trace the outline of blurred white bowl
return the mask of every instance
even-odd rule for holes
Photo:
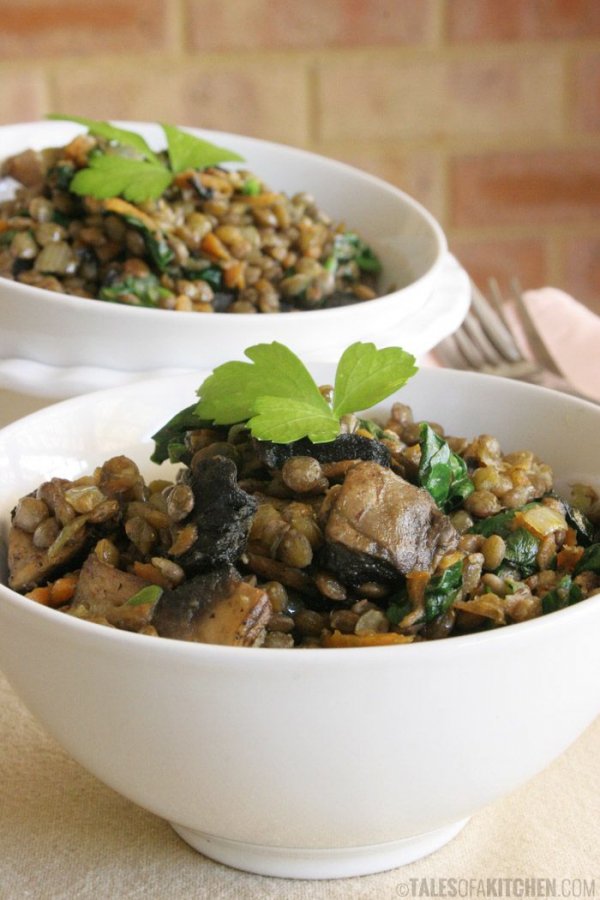
[[[272,650],[201,645],[122,632],[73,618],[39,605],[0,585],[0,665],[17,693],[49,731],[82,765],[124,796],[171,822],[183,839],[215,860],[261,874],[308,878],[364,874],[403,864],[430,852],[451,839],[470,815],[538,772],[572,742],[600,711],[599,595],[545,617],[494,631],[429,643],[360,649]],[[175,411],[193,400],[198,374],[153,380],[67,401],[22,419],[0,432],[0,509],[4,573],[9,511],[17,499],[51,476],[77,477],[112,455],[126,452],[149,474],[150,435]],[[599,475],[600,408],[573,398],[507,380],[450,371],[422,370],[399,395],[418,415],[440,421],[456,434],[492,433],[500,437],[504,451],[533,448],[562,476],[597,480]],[[332,379],[329,367],[312,367],[319,382]]]
[[[94,301],[52,292],[0,278],[0,359],[18,358],[61,367],[80,366],[139,372],[169,367],[186,368],[211,367],[223,360],[241,356],[245,347],[263,340],[280,340],[307,359],[333,359],[351,341],[390,334],[390,328],[400,334],[403,348],[424,353],[461,322],[461,318],[441,335],[433,312],[432,319],[413,328],[410,321],[427,303],[445,262],[446,239],[438,223],[423,207],[397,188],[344,164],[305,151],[238,135],[189,129],[194,133],[241,153],[247,166],[275,189],[291,194],[304,190],[311,192],[322,209],[360,234],[380,256],[383,266],[382,285],[397,285],[396,291],[375,300],[340,308],[280,315],[208,314],[174,312]],[[25,149],[63,145],[83,129],[71,123],[49,121],[0,127],[1,157],[6,157]],[[157,126],[143,123],[123,123],[143,134],[154,147],[161,147],[162,130]]]

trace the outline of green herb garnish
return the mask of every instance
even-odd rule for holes
[[[414,357],[400,348],[377,349],[373,344],[357,342],[346,349],[338,363],[332,401],[328,402],[301,360],[282,343],[273,342],[248,347],[244,353],[252,362],[232,361],[217,367],[198,389],[199,403],[180,411],[154,435],[155,447],[153,461],[161,462],[168,458],[176,462],[185,452],[185,432],[212,424],[223,425],[246,422],[254,438],[280,443],[287,443],[307,437],[315,443],[333,441],[340,432],[340,418],[347,413],[357,412],[380,402],[403,385],[417,370]]]
[[[286,443],[306,437],[316,443],[331,441],[340,433],[340,416],[373,406],[402,386],[417,371],[414,356],[399,348],[377,349],[374,344],[357,342],[346,349],[337,366],[332,404],[325,399],[311,375],[297,356],[282,343],[274,342],[249,347],[245,352],[251,363],[232,361],[217,367],[198,390],[200,401],[195,411],[200,419],[209,419],[220,425],[246,421],[254,437],[279,443]]]
[[[126,601],[126,606],[138,606],[157,602],[163,594],[163,588],[157,585],[148,585],[138,591]]]
[[[90,133],[134,152],[134,155],[121,155],[117,153],[93,153],[88,158],[88,166],[76,172],[68,188],[75,194],[103,199],[120,196],[135,203],[156,199],[171,185],[176,175],[188,169],[200,169],[228,161],[240,162],[244,159],[234,152],[219,147],[171,125],[162,124],[167,142],[168,163],[152,150],[142,136],[134,132],[114,126],[110,123],[83,118],[52,114],[48,118],[75,122],[88,128]]]

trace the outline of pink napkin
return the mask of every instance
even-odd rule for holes
[[[524,301],[552,358],[565,377],[580,391],[600,401],[600,318],[591,311],[562,290],[547,287],[525,292]],[[528,352],[526,337],[518,332],[522,338],[524,352]],[[511,317],[512,309],[508,308],[507,316]]]
[[[524,292],[524,301],[552,358],[567,380],[578,390],[600,402],[600,317],[563,291],[551,287]],[[513,304],[506,303],[505,314],[511,325],[525,355],[531,357],[531,353],[525,336],[516,319]],[[420,361],[426,365],[439,365],[433,351]]]

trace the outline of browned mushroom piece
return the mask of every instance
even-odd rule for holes
[[[151,622],[160,636],[190,641],[224,645],[249,646],[260,642],[272,611],[267,592],[248,584],[232,566],[226,566],[213,571],[195,576],[176,589],[164,591],[154,609]]]
[[[12,589],[23,593],[61,574],[79,557],[89,539],[81,517],[69,525],[65,526],[56,541],[48,548],[37,548],[34,543],[34,535],[14,525],[11,526],[8,542],[8,557],[9,585]]]
[[[457,546],[459,536],[448,518],[439,509],[427,491],[409,483],[390,470],[372,462],[360,462],[350,469],[341,488],[335,493],[324,529],[325,539],[324,559],[326,566],[337,574],[344,583],[356,586],[366,581],[391,582],[413,570],[432,571],[443,554]]]
[[[128,601],[144,588],[148,586],[149,582],[132,573],[123,571],[100,560],[93,551],[88,557],[81,570],[71,608],[79,616],[84,609],[86,618],[97,619],[105,619],[109,624],[122,629],[137,631],[149,623],[156,601],[130,605]]]

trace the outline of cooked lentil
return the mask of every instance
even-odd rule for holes
[[[75,195],[69,189],[70,180],[98,149],[113,154],[123,151],[103,139],[85,135],[60,148],[38,151],[28,150],[4,161],[0,176],[9,176],[21,184],[13,199],[0,203],[0,276],[43,289],[129,305],[188,312],[272,313],[329,308],[367,301],[382,294],[378,285],[379,261],[360,237],[322,211],[309,193],[303,191],[292,196],[273,190],[246,169],[227,170],[218,166],[181,173],[159,199],[134,205],[117,197],[103,200]]]
[[[15,506],[11,534],[30,543],[35,552],[55,560],[88,533],[88,550],[108,569],[175,593],[189,582],[188,562],[198,541],[206,539],[194,518],[205,499],[194,490],[194,477],[208,462],[234,467],[236,488],[250,491],[253,510],[246,537],[235,563],[246,586],[262,599],[264,622],[252,636],[253,645],[269,648],[367,646],[436,640],[509,625],[545,614],[600,592],[600,505],[594,488],[577,485],[574,500],[582,500],[589,518],[553,493],[551,469],[530,451],[503,454],[498,439],[485,434],[470,440],[445,435],[440,425],[435,428],[466,464],[473,490],[456,505],[447,521],[456,537],[429,569],[392,574],[376,568],[371,579],[352,578],[328,553],[328,523],[342,496],[348,475],[356,466],[375,465],[352,459],[325,480],[325,465],[308,456],[290,457],[280,469],[260,464],[256,443],[243,426],[204,428],[185,434],[187,450],[176,481],[154,480],[147,485],[134,462],[124,457],[111,458],[90,475],[71,481],[54,478]],[[414,420],[410,408],[396,404],[379,434],[393,433],[397,441],[391,453],[391,472],[417,485],[423,444],[417,437],[424,424]],[[33,600],[50,603],[64,612],[109,626],[116,623],[86,608],[77,594],[60,603],[52,586],[66,574],[76,586],[83,570],[78,566],[63,565],[60,571],[27,583],[20,589]],[[146,634],[159,634],[147,614],[119,625]],[[355,416],[354,429],[378,438]],[[217,522],[217,541],[227,532],[227,523]],[[517,489],[524,503],[515,508],[514,500]]]

